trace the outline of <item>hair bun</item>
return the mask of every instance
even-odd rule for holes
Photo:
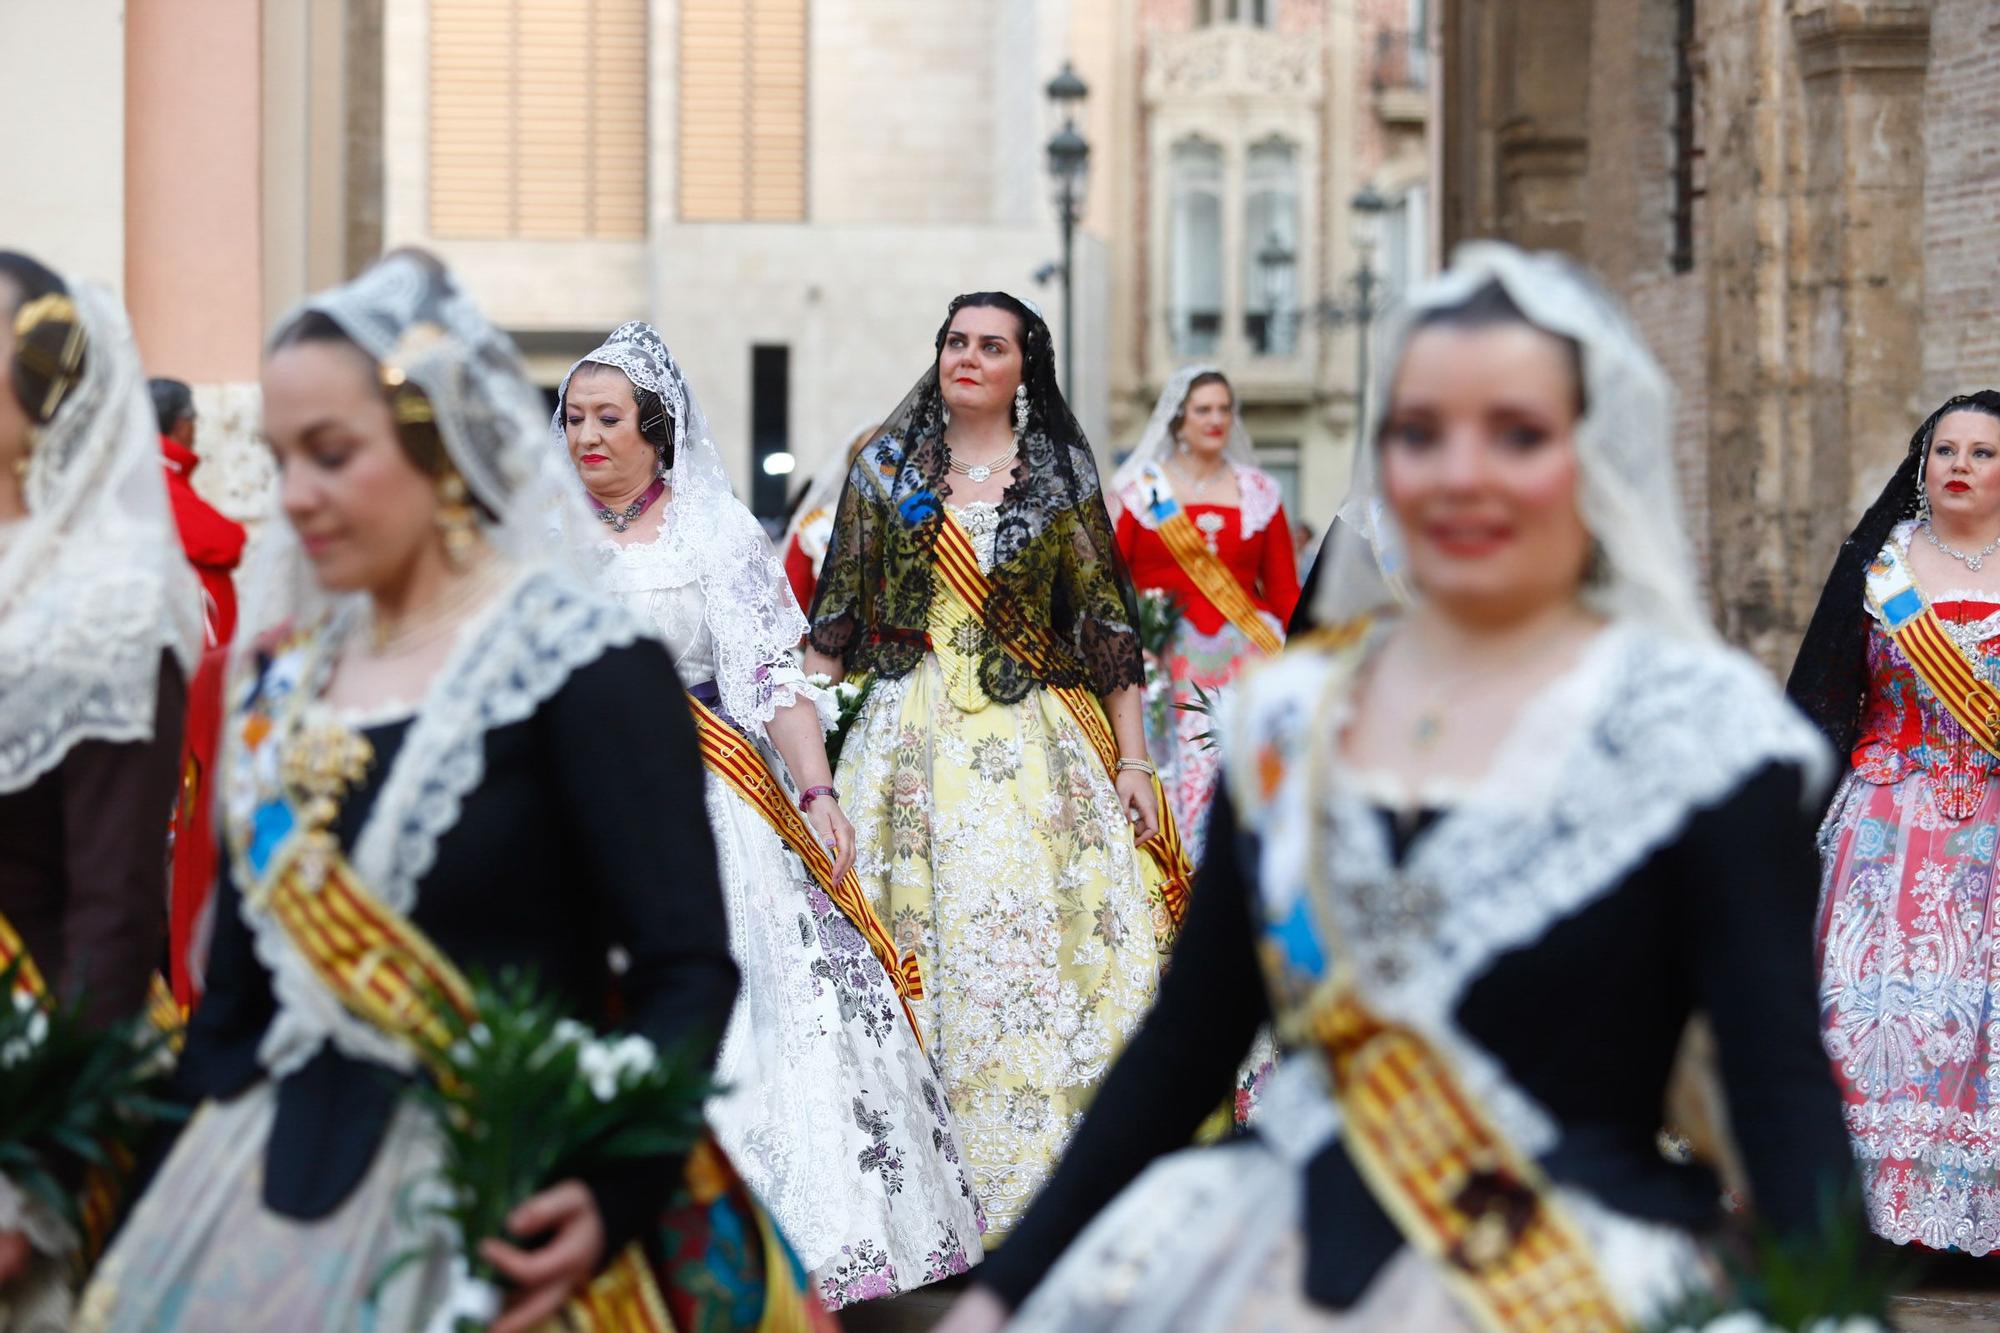
[[[87,341],[85,331],[72,300],[65,292],[49,292],[22,303],[14,318],[15,345],[10,372],[11,381],[25,413],[37,424],[48,424],[83,374]]]

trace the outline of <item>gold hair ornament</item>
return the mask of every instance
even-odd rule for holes
[[[15,357],[31,370],[48,378],[49,386],[39,406],[24,404],[35,418],[42,421],[50,420],[77,378],[80,370],[85,342],[84,330],[71,297],[62,293],[48,293],[24,303],[16,313],[13,328],[16,344]],[[28,340],[43,324],[62,320],[70,326],[52,359]]]

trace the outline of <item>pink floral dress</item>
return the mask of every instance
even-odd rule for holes
[[[1983,1255],[2000,1250],[2000,964],[1995,953],[1993,870],[2000,815],[2000,762],[1975,742],[1923,684],[1877,622],[1869,627],[1869,696],[1852,767],[1820,832],[1824,872],[1817,937],[1823,1035],[1845,1098],[1847,1123],[1860,1163],[1873,1227],[1889,1240]],[[1991,595],[1947,592],[1932,601],[1948,632],[1990,680],[2000,676],[2000,602]]]

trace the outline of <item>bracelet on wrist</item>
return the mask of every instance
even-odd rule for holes
[[[797,805],[802,813],[808,812],[811,802],[821,796],[829,796],[837,802],[839,798],[837,790],[829,785],[818,785],[806,789],[801,795]]]
[[[1121,773],[1127,771],[1140,771],[1152,776],[1157,776],[1157,769],[1149,760],[1133,758],[1120,758],[1115,764],[1115,771]]]

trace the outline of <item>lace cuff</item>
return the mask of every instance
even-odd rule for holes
[[[838,720],[838,706],[832,690],[813,684],[795,660],[788,656],[780,661],[767,664],[758,673],[760,697],[768,701],[768,711],[759,722],[765,722],[780,709],[788,707],[802,699],[810,702],[818,715],[821,733],[831,732]]]
[[[15,1184],[5,1173],[0,1173],[0,1232],[21,1231],[37,1251],[52,1258],[62,1258],[78,1249],[79,1241],[74,1229],[42,1201]]]

